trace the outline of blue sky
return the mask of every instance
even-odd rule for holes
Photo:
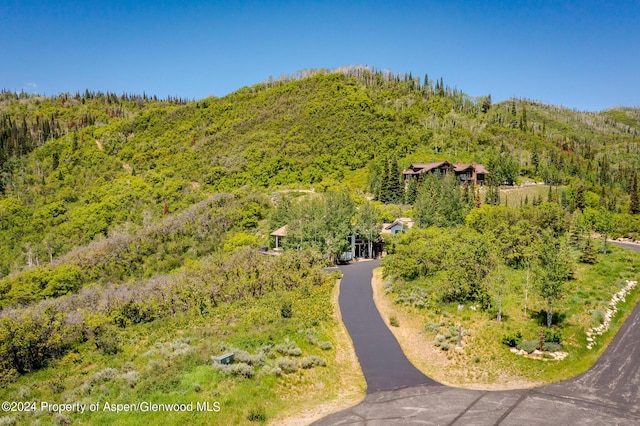
[[[640,106],[640,1],[436,1],[228,1],[94,1],[0,0],[0,88],[44,94],[90,90],[177,96],[192,99],[224,95],[239,88],[303,69],[364,65],[438,79],[473,96],[491,94],[494,101],[520,97],[590,111],[616,106]]]

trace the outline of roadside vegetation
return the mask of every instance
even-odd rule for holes
[[[595,362],[640,298],[640,293],[634,288],[619,305],[609,330],[601,336],[591,336],[587,331],[602,324],[612,296],[638,277],[640,269],[640,254],[610,244],[594,243],[590,235],[577,234],[575,222],[583,219],[578,211],[570,218],[555,204],[543,203],[538,206],[519,209],[486,205],[469,213],[464,224],[449,228],[415,229],[395,240],[389,255],[382,260],[383,276],[378,276],[378,286],[392,304],[386,306],[386,314],[410,330],[396,333],[411,360],[433,379],[455,386],[501,388],[538,385],[570,378],[584,371]],[[516,355],[511,351],[512,347],[529,353],[542,347],[544,351],[538,360]],[[553,359],[551,352],[569,353],[561,362]]]
[[[89,422],[93,424],[112,424],[115,418],[122,424],[147,424],[151,421],[176,424],[193,420],[201,424],[229,424],[268,420],[342,397],[356,398],[364,388],[357,378],[349,383],[335,378],[348,377],[356,366],[336,350],[347,351],[349,344],[337,332],[340,326],[334,314],[335,277],[322,273],[308,264],[308,257],[295,253],[274,257],[261,255],[252,250],[243,250],[228,259],[206,258],[176,274],[109,288],[88,288],[77,294],[46,301],[24,308],[4,310],[0,319],[2,339],[3,398],[30,401],[127,404],[140,401],[171,404],[219,402],[219,412],[178,413],[115,413],[102,411],[90,413],[15,413],[6,420],[19,423],[39,421],[46,423]],[[230,352],[235,354],[234,364],[216,367],[212,358]],[[215,280],[224,285],[217,289],[211,286]]]

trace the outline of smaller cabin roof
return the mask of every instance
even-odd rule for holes
[[[406,229],[410,229],[413,227],[414,223],[413,219],[409,218],[401,217],[403,218],[398,218],[391,223],[384,223],[382,227],[381,233],[391,233],[391,230],[394,226],[399,225],[403,225],[401,226],[408,228]]]
[[[287,226],[289,225],[284,225],[271,233],[270,235],[276,237],[286,237],[287,233]]]

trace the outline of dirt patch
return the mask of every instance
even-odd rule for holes
[[[356,405],[363,401],[366,394],[366,383],[351,339],[342,321],[339,305],[340,283],[338,282],[332,297],[332,303],[334,307],[334,318],[337,322],[336,343],[335,347],[336,353],[335,359],[339,366],[340,381],[335,398],[329,401],[315,405],[310,404],[299,412],[286,418],[276,418],[270,421],[269,424],[276,425],[290,426],[307,425],[329,415]]]
[[[441,383],[449,386],[480,390],[503,390],[529,388],[540,386],[544,382],[536,382],[514,377],[496,370],[491,375],[479,368],[474,368],[472,359],[465,348],[474,346],[474,329],[469,329],[470,336],[465,337],[466,343],[460,348],[451,348],[447,353],[434,345],[433,337],[422,331],[426,319],[414,312],[410,313],[394,304],[390,298],[385,296],[381,268],[374,270],[372,283],[374,302],[388,328],[393,333],[410,362],[427,376]],[[389,319],[392,315],[397,319],[399,327],[389,326]]]

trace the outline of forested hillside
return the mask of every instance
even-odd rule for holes
[[[640,110],[626,107],[588,114],[517,98],[494,105],[489,95],[473,98],[439,80],[351,66],[337,71],[308,71],[242,88],[227,96],[193,101],[87,91],[50,97],[0,92],[0,355],[0,383],[10,383],[40,368],[63,369],[66,375],[48,379],[40,398],[65,392],[69,399],[80,385],[87,396],[121,392],[122,398],[146,397],[160,385],[175,391],[177,381],[188,385],[176,394],[199,394],[201,385],[188,378],[231,341],[244,366],[199,379],[234,389],[226,395],[234,414],[220,421],[265,417],[263,395],[272,395],[269,415],[280,411],[296,386],[317,391],[316,379],[335,390],[343,365],[331,348],[337,337],[331,306],[332,281],[318,269],[347,249],[345,237],[355,230],[372,244],[382,224],[409,213],[421,230],[402,239],[388,238],[387,274],[398,279],[394,292],[413,291],[422,307],[451,303],[478,303],[487,310],[497,298],[492,284],[504,268],[517,275],[543,257],[541,234],[548,246],[580,258],[586,275],[598,260],[590,238],[595,230],[605,236],[637,236],[640,231],[637,167],[640,160]],[[400,174],[410,163],[442,160],[483,164],[489,169],[487,188],[463,188],[451,179],[427,179],[404,190]],[[499,186],[544,180],[548,194],[519,199],[522,209],[488,206],[502,204]],[[270,245],[269,232],[289,224],[284,255],[272,258],[258,254],[257,247]],[[253,376],[263,392],[255,398],[256,411],[232,401],[252,385]],[[446,253],[422,251],[430,240],[443,240]],[[147,332],[166,342],[166,347],[137,339]],[[86,371],[108,364],[120,366],[99,371],[83,382]],[[93,387],[91,380],[108,382],[112,389]],[[295,379],[280,378],[299,369],[306,371]],[[562,240],[567,233],[573,237],[571,248]],[[328,366],[325,372],[310,372],[316,366]],[[571,273],[562,273],[557,280],[571,279]],[[297,362],[302,350],[312,355]],[[176,339],[176,333],[199,341]],[[158,364],[168,372],[159,376]]]
[[[1,276],[28,265],[41,264],[106,234],[118,224],[129,223],[139,226],[159,219],[163,214],[177,212],[217,191],[252,190],[285,186],[325,188],[344,185],[366,190],[390,157],[405,166],[412,162],[447,158],[456,161],[497,164],[502,156],[515,163],[523,176],[556,184],[567,184],[578,178],[595,192],[613,198],[622,209],[638,159],[640,111],[622,108],[598,113],[583,113],[523,100],[492,105],[490,97],[471,98],[439,81],[360,68],[350,68],[334,73],[316,71],[246,87],[226,97],[187,102],[179,99],[159,100],[143,96],[91,93],[45,97],[3,92],[0,107],[0,169],[0,238],[3,248],[0,257]]]

